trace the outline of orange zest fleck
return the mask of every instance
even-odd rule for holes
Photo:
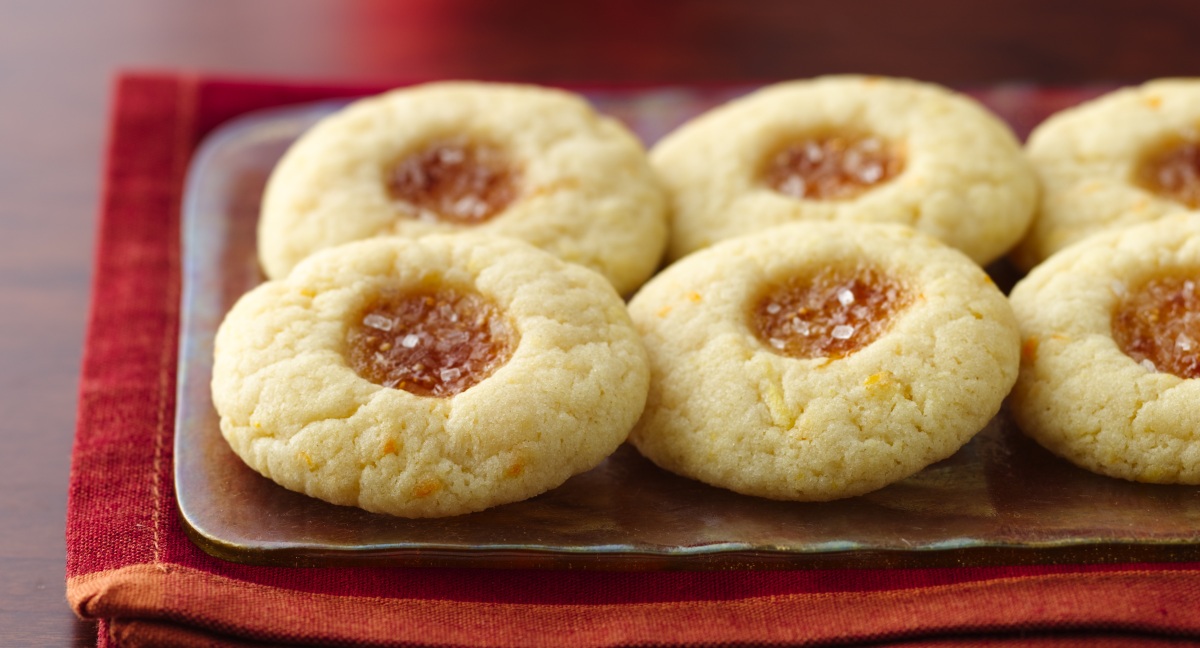
[[[412,492],[413,497],[417,499],[422,499],[430,496],[441,490],[441,484],[439,481],[430,479],[422,482],[417,485]]]
[[[1021,349],[1021,358],[1028,363],[1036,362],[1039,343],[1039,339],[1035,336],[1029,336],[1023,343]]]

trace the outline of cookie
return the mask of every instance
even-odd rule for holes
[[[745,494],[784,500],[831,500],[865,493],[894,482],[954,453],[995,416],[1017,373],[1019,346],[1016,326],[1005,297],[969,257],[905,226],[878,224],[847,225],[816,222],[788,225],[720,243],[682,259],[653,278],[630,302],[630,314],[648,349],[652,386],[645,412],[629,438],[646,457],[667,470]]]
[[[583,98],[563,91],[529,86],[467,82],[447,82],[416,86],[357,101],[316,125],[295,142],[274,169],[265,188],[258,234],[260,264],[269,278],[281,278],[303,258],[322,248],[380,235],[416,236],[469,231],[517,238],[605,275],[622,294],[630,293],[656,270],[667,240],[666,200],[639,141],[616,120],[597,114]]]
[[[973,100],[932,84],[876,77],[836,76],[776,84],[708,112],[671,133],[651,149],[651,160],[671,195],[673,213],[668,255],[672,260],[721,240],[793,221],[886,222],[909,225],[956,247],[982,265],[1000,257],[1021,238],[1033,214],[1037,194],[1036,180],[1009,128]]]
[[[1042,182],[1043,192],[1038,213],[1025,238],[1014,251],[1013,260],[1027,270],[1062,248],[1104,229],[1147,222],[1175,212],[1200,207],[1200,80],[1158,80],[1136,87],[1121,89],[1052,116],[1032,131],[1026,147],[1029,158]]]
[[[327,501],[405,517],[449,516],[528,498],[598,464],[622,443],[642,410],[649,383],[645,352],[620,298],[602,276],[515,240],[466,234],[415,238],[386,237],[351,243],[313,254],[283,279],[264,283],[240,298],[216,333],[212,393],[222,433],[234,451],[252,468],[285,487]]]
[[[1169,215],[1151,223],[1098,233],[1053,255],[1014,287],[1010,298],[1023,336],[1021,372],[1009,403],[1014,419],[1023,431],[1052,452],[1092,472],[1140,482],[1200,484],[1200,340],[1200,215]]]

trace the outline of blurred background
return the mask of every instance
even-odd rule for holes
[[[814,2],[782,0],[617,0],[613,1],[459,0],[0,0],[0,395],[0,575],[0,629],[5,645],[91,645],[95,631],[72,617],[63,598],[65,503],[81,345],[88,297],[94,225],[102,173],[102,152],[112,77],[121,69],[178,70],[257,77],[396,83],[454,77],[583,84],[608,83],[668,84],[765,82],[841,71],[908,76],[964,88],[1010,83],[1074,86],[1137,82],[1156,77],[1200,74],[1200,3],[1188,0],[1118,1],[1019,0],[1002,2],[851,0]]]

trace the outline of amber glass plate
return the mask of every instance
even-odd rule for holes
[[[205,142],[191,168],[184,208],[183,312],[175,450],[176,490],[182,519],[192,539],[208,553],[237,562],[285,565],[378,564],[621,569],[897,566],[1200,559],[1200,488],[1140,485],[1093,475],[1059,460],[1024,438],[1002,414],[957,454],[904,481],[868,495],[831,503],[783,503],[742,496],[668,474],[624,446],[598,467],[537,498],[450,519],[406,520],[328,504],[281,488],[246,467],[222,441],[209,393],[213,335],[224,313],[240,295],[263,280],[254,257],[257,206],[267,174],[287,144],[337,104],[319,104],[253,114],[226,125]],[[624,120],[649,144],[687,118],[744,90],[737,88],[654,88],[586,93],[600,110]],[[1048,114],[1096,94],[1096,89],[1048,90],[1014,85],[972,93],[1024,134]]]

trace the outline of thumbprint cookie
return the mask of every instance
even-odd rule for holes
[[[820,222],[787,225],[719,243],[674,263],[649,282],[630,302],[631,315],[650,357],[651,387],[646,410],[629,438],[646,457],[667,470],[741,493],[782,500],[829,500],[862,494],[892,483],[954,453],[994,417],[1017,375],[1019,348],[1017,330],[1008,302],[978,265],[959,252],[906,226],[875,224],[854,226]]]
[[[1010,297],[1022,334],[1021,372],[1009,403],[1014,418],[1021,430],[1057,455],[1093,472],[1139,482],[1200,484],[1200,215],[1181,213],[1139,225],[1098,233],[1051,256],[1015,286]]]
[[[212,394],[225,440],[250,467],[283,486],[326,501],[404,517],[429,517],[461,514],[531,497],[597,465],[623,442],[641,412],[649,386],[645,352],[621,299],[604,277],[514,239],[461,234],[419,238],[381,237],[323,250],[302,261],[286,278],[267,282],[244,295],[227,314],[216,335]]]
[[[1172,213],[1200,208],[1200,80],[1156,80],[1140,86],[1121,89],[1051,116],[1031,133],[1026,149],[1044,188],[1038,213],[1026,237],[1013,252],[1013,260],[1027,270],[1064,247],[1102,230],[1151,221]]]
[[[517,238],[605,275],[623,295],[631,292],[651,275],[657,267],[667,240],[666,199],[637,138],[616,120],[598,114],[582,97],[563,91],[533,86],[474,82],[442,82],[401,89],[357,101],[316,124],[293,144],[272,172],[265,189],[258,234],[260,264],[269,278],[283,277],[298,261],[320,249],[381,234],[417,237],[433,233],[476,232]]]
[[[1000,257],[1019,241],[1032,217],[1037,192],[1036,179],[1009,127],[974,100],[938,86],[909,80],[858,76],[831,76],[772,85],[703,114],[665,137],[651,149],[651,159],[671,197],[673,212],[668,257],[675,259],[721,240],[794,221],[885,222],[909,225],[957,248],[982,265]]]

